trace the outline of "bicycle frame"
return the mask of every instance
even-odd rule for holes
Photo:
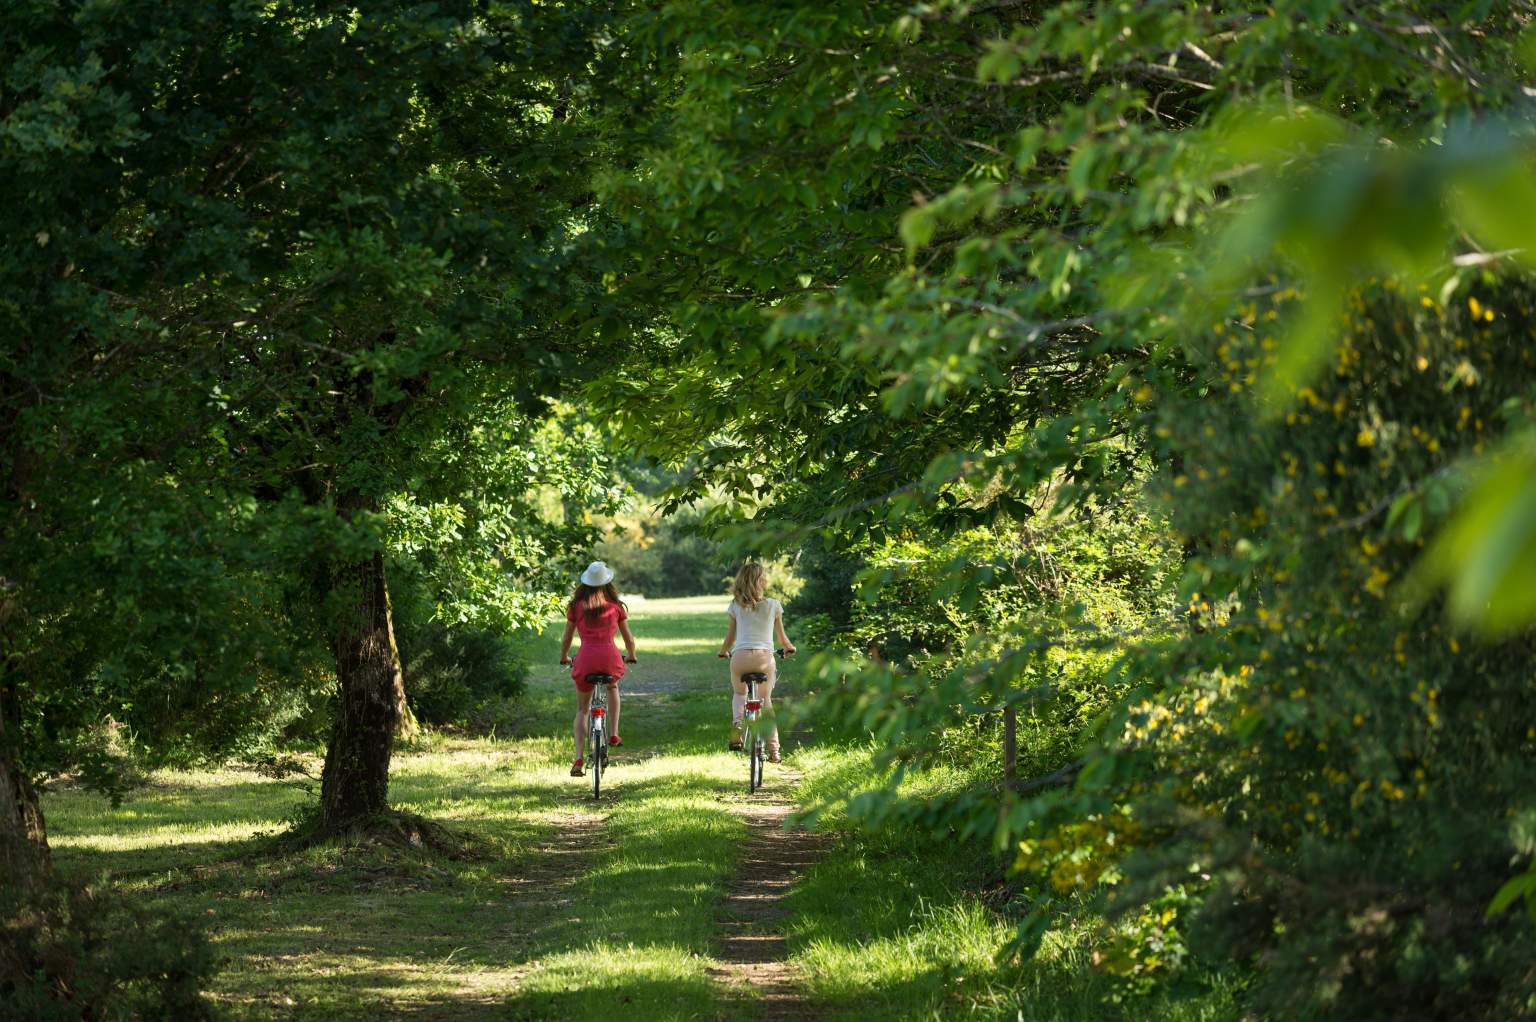
[[[762,787],[765,752],[760,720],[765,701],[758,694],[757,687],[760,682],[766,683],[768,675],[758,672],[746,672],[740,677],[747,689],[743,721],[745,743],[749,764],[749,795]],[[782,660],[787,655],[783,649],[776,649],[774,654]]]
[[[757,686],[759,675],[755,673],[748,673],[742,676],[748,690],[743,717],[749,762],[749,795],[762,786],[762,771],[764,756],[763,741],[759,724],[763,703],[757,694]]]
[[[612,679],[605,675],[589,675],[588,680],[594,682],[588,713],[589,739],[588,763],[593,785],[593,799],[600,799],[602,775],[607,765],[608,751],[606,732],[606,686]]]

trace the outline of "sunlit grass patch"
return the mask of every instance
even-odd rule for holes
[[[277,780],[239,768],[160,774],[115,810],[99,795],[76,789],[49,792],[45,801],[61,870],[82,876],[109,871],[118,883],[204,920],[227,965],[214,979],[212,996],[232,1019],[366,1019],[405,1014],[434,1018],[545,1017],[716,1018],[719,994],[708,974],[713,909],[734,866],[744,826],[727,805],[742,786],[740,759],[723,751],[730,702],[711,645],[724,630],[685,604],[651,600],[645,607],[647,632],[656,643],[637,670],[679,681],[677,686],[625,704],[625,734],[635,736],[614,758],[601,804],[592,804],[588,782],[567,776],[572,689],[567,668],[557,665],[559,631],[538,638],[518,737],[500,740],[433,732],[400,748],[392,767],[391,802],[479,839],[470,859],[447,859],[400,849],[326,845],[284,853],[270,839],[315,798],[320,762],[304,759],[311,776]],[[591,847],[551,861],[547,849],[565,827],[591,833]]]
[[[594,928],[578,930],[576,936],[591,942],[546,960],[540,970],[526,980],[511,1003],[515,1018],[579,1019],[613,1017],[652,1020],[714,1019],[717,992],[708,973],[708,961],[689,948],[656,944],[618,944],[605,940]]]
[[[1002,863],[981,843],[937,839],[897,825],[871,830],[858,829],[842,810],[842,797],[873,789],[881,779],[873,769],[870,746],[818,747],[802,752],[795,761],[806,774],[798,794],[801,805],[823,805],[817,824],[840,834],[833,850],[790,895],[792,919],[787,931],[792,956],[805,975],[809,992],[834,1018],[912,1020],[963,1018],[1034,1022],[1100,1022],[1104,1020],[1152,1018],[1174,1022],[1227,1022],[1241,1017],[1234,991],[1218,982],[1183,999],[1166,992],[1143,998],[1132,994],[1092,967],[1093,935],[1086,929],[1048,931],[1038,954],[1029,962],[1014,961],[1004,949],[1018,919],[982,900],[976,893],[994,886],[1003,875]],[[964,770],[952,766],[910,774],[902,786],[906,795],[937,795],[969,783]]]

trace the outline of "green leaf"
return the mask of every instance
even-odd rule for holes
[[[1518,258],[1528,266],[1536,266],[1536,175],[1523,159],[1511,156],[1478,167],[1463,177],[1451,193],[1457,213],[1476,237],[1492,250],[1518,250]]]
[[[1485,918],[1492,918],[1503,913],[1517,900],[1523,897],[1529,900],[1536,899],[1536,869],[1532,869],[1507,881],[1494,896],[1487,908]]]
[[[931,204],[911,208],[902,215],[899,224],[899,234],[906,246],[908,259],[912,258],[916,251],[929,243],[935,232],[937,223]]]
[[[1007,82],[1017,77],[1022,69],[1022,62],[1019,52],[1013,44],[1003,40],[992,40],[987,43],[987,52],[978,60],[977,77],[982,82]]]
[[[1536,574],[1536,436],[1527,433],[1516,437],[1482,465],[1473,487],[1409,579],[1415,598],[1422,599],[1426,588],[1442,585],[1449,590],[1448,608],[1455,621],[1491,635],[1505,635],[1536,619],[1536,587],[1529,583]]]

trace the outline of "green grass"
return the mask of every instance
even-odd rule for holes
[[[567,777],[572,684],[558,664],[558,628],[537,639],[524,737],[509,740],[433,738],[397,756],[390,789],[393,803],[481,838],[490,853],[467,863],[366,846],[277,854],[272,839],[313,795],[301,784],[234,769],[161,774],[116,810],[99,797],[76,789],[48,793],[45,805],[59,869],[72,875],[101,875],[205,921],[225,961],[211,993],[232,1019],[374,1018],[391,1012],[428,1018],[561,1017],[715,1018],[721,1001],[706,975],[713,907],[735,863],[744,825],[727,810],[737,791],[738,760],[723,752],[729,710],[722,670],[712,653],[724,630],[723,600],[641,602],[632,609],[642,660],[627,679],[622,728],[627,745],[606,779],[610,797],[594,808],[587,783]],[[552,863],[540,850],[564,831],[594,834],[590,845]]]
[[[313,797],[309,781],[278,781],[239,768],[162,774],[117,809],[83,790],[50,791],[44,799],[58,866],[69,875],[101,876],[204,921],[224,960],[210,992],[230,1019],[368,1019],[393,1015],[440,1018],[688,1020],[736,1017],[740,1009],[709,977],[714,909],[738,861],[745,826],[729,809],[745,797],[740,758],[724,752],[729,709],[725,669],[713,656],[725,629],[724,597],[636,602],[631,611],[641,659],[624,683],[623,753],[607,776],[602,806],[593,806],[588,783],[567,777],[572,690],[567,670],[557,666],[558,627],[534,640],[535,669],[517,736],[493,740],[432,736],[397,754],[390,791],[395,804],[479,837],[486,852],[466,862],[372,846],[281,852],[274,839]],[[1110,985],[1091,968],[1089,933],[1049,934],[1042,954],[1025,966],[999,960],[1011,921],[977,893],[997,885],[1000,871],[983,850],[896,831],[860,833],[835,809],[821,819],[837,836],[828,856],[790,896],[789,945],[812,999],[831,1019],[1089,1020],[1140,1017],[1202,1022],[1234,1018],[1231,995],[1219,990],[1182,1003],[1164,999],[1114,1004]],[[832,801],[869,779],[868,750],[810,746],[788,751],[806,777],[797,794],[803,804]],[[916,783],[932,788],[966,782],[959,772],[933,771]],[[790,665],[783,684],[792,694],[796,670]]]
[[[1002,953],[1013,929],[1006,908],[985,902],[981,892],[993,891],[1003,899],[1003,871],[986,849],[894,828],[872,833],[856,830],[836,808],[822,815],[821,824],[839,832],[836,848],[791,895],[792,920],[787,933],[792,956],[807,978],[810,992],[835,1019],[933,1020],[958,1018],[1037,1022],[1099,1022],[1103,1020],[1149,1018],[1174,1022],[1224,1022],[1241,1017],[1233,992],[1218,984],[1181,1000],[1166,996],[1132,997],[1092,967],[1093,934],[1086,930],[1048,933],[1037,957],[1021,964]],[[798,758],[805,777],[798,796],[805,805],[823,805],[869,785],[873,776],[869,748],[814,749]],[[914,790],[940,790],[967,782],[961,770],[935,769],[907,783]]]

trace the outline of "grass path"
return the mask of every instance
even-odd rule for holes
[[[651,601],[633,608],[642,659],[626,679],[621,727],[627,743],[614,759],[601,803],[593,805],[588,783],[568,777],[571,685],[556,661],[557,633],[539,639],[523,734],[505,740],[437,738],[397,755],[391,789],[393,803],[474,834],[490,851],[469,861],[441,860],[373,846],[275,855],[268,841],[312,795],[304,781],[275,780],[239,768],[163,774],[114,811],[99,797],[76,789],[50,792],[45,803],[60,869],[79,875],[102,875],[204,918],[225,960],[212,996],[235,1019],[492,1018],[521,1019],[707,1019],[744,1017],[742,1002],[714,976],[716,911],[742,856],[748,831],[743,760],[724,751],[729,705],[713,650],[723,631],[722,600]],[[770,774],[769,793],[787,805],[785,781]]]
[[[1222,994],[1177,1005],[1110,1004],[1104,979],[1092,970],[1090,933],[1051,933],[1041,958],[1020,967],[997,955],[1011,930],[997,861],[972,847],[902,832],[859,834],[834,811],[824,819],[835,831],[823,838],[778,829],[793,802],[834,798],[870,780],[868,750],[787,740],[787,764],[769,769],[765,791],[746,796],[744,760],[725,751],[729,711],[722,669],[712,653],[723,631],[722,599],[652,601],[633,608],[642,661],[624,682],[623,746],[604,781],[604,800],[594,805],[588,782],[568,777],[572,699],[568,675],[556,665],[558,633],[541,637],[520,733],[495,739],[433,738],[396,756],[391,793],[395,804],[473,834],[486,851],[462,861],[372,846],[276,854],[271,839],[314,794],[305,784],[235,769],[160,774],[115,810],[90,792],[48,791],[45,804],[59,869],[77,875],[102,876],[204,920],[224,961],[210,992],[225,1016],[237,1020],[688,1020],[923,1020],[957,1018],[1063,1022],[1142,1017],[1221,1022],[1236,1017]],[[939,770],[920,782],[936,789],[967,781]],[[790,664],[784,686],[793,693],[799,666]]]
[[[800,968],[789,956],[785,932],[789,914],[787,895],[824,856],[828,845],[827,836],[800,828],[786,829],[785,823],[795,804],[781,794],[769,793],[738,809],[751,829],[738,870],[717,912],[718,930],[714,975],[729,988],[735,998],[755,1007],[760,1022],[795,1022],[822,1017],[818,1006],[807,997]],[[793,783],[799,776],[791,773],[785,778]]]

